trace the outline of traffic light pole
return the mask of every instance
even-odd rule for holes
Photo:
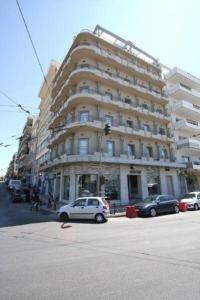
[[[101,194],[101,184],[102,168],[102,147],[103,137],[103,133],[102,131],[100,138],[100,154],[99,163],[98,178],[98,192],[99,196],[103,196]]]

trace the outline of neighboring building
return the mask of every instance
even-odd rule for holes
[[[17,169],[18,177],[22,179],[28,183],[29,185],[30,181],[31,171],[32,162],[32,158],[30,154],[30,143],[32,131],[33,119],[32,117],[28,117],[25,125],[23,131],[22,136],[20,137],[18,149],[17,158]]]
[[[13,156],[11,161],[10,162],[9,166],[7,170],[6,176],[5,177],[9,178],[13,178],[17,177],[17,154],[16,152]]]
[[[50,111],[51,101],[52,82],[60,66],[59,62],[52,61],[47,72],[46,81],[44,80],[42,84],[39,92],[39,96],[41,100],[39,107],[40,111],[38,120],[37,133],[36,165],[37,171],[37,177],[35,180],[43,192],[43,193],[47,194],[48,190],[48,175],[43,170],[44,166],[46,166],[50,158],[50,152],[47,147],[49,143],[50,133],[49,129],[50,121],[52,117],[52,113]]]
[[[172,105],[173,121],[175,133],[175,138],[177,146],[177,158],[180,162],[187,163],[187,172],[186,177],[188,190],[200,189],[200,79],[176,67],[166,74],[166,78],[168,82],[168,92],[172,99]]]
[[[120,200],[124,204],[141,199],[153,193],[173,194],[178,197],[181,193],[180,170],[185,165],[175,161],[174,148],[174,141],[171,120],[168,110],[169,99],[165,92],[165,82],[162,77],[161,67],[156,59],[131,43],[106,30],[101,27],[97,26],[93,33],[89,32],[82,32],[77,35],[67,55],[58,71],[56,67],[50,82],[54,77],[51,102],[47,88],[44,82],[39,94],[41,99],[39,127],[37,160],[41,159],[40,170],[48,177],[51,189],[61,200],[72,201],[79,196],[92,196],[105,194],[114,200]],[[102,133],[106,122],[111,125],[111,134],[106,136]],[[50,141],[46,127],[49,122],[52,133]],[[52,153],[49,162],[49,153],[46,147],[48,142]],[[53,116],[49,113],[49,105]],[[42,149],[42,142],[45,146]]]
[[[37,184],[37,180],[38,168],[36,158],[37,143],[38,129],[38,117],[34,117],[33,120],[32,131],[31,138],[29,143],[30,147],[31,167],[30,184],[33,186]]]

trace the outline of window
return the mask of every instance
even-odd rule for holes
[[[153,157],[153,151],[152,147],[148,146],[146,148],[146,156],[149,157]]]
[[[72,153],[72,140],[71,139],[67,139],[65,143],[65,147],[67,155],[71,155]]]
[[[126,121],[127,127],[133,128],[133,122],[129,120]]]
[[[148,124],[144,124],[143,127],[144,130],[149,132],[150,130],[150,125]]]
[[[128,98],[126,98],[124,99],[125,103],[130,104],[131,104],[131,100]]]
[[[80,87],[80,92],[83,93],[89,93],[89,86],[84,86]]]
[[[69,196],[70,184],[70,176],[64,176],[64,183],[63,196],[64,200],[69,200]]]
[[[120,199],[120,182],[119,177],[118,175],[114,175],[106,174],[104,175],[105,185],[105,196],[110,200],[116,200]]]
[[[140,106],[142,106],[142,108],[148,110],[149,107],[148,106],[146,103],[144,103]]]
[[[166,132],[164,128],[159,128],[159,134],[164,135],[166,134]]]
[[[81,175],[77,175],[76,178],[76,196],[81,197],[97,196],[97,175],[89,174],[85,174]]]
[[[75,201],[73,206],[76,207],[85,206],[86,202],[86,199],[84,198],[82,199],[80,199]]]
[[[160,189],[161,191],[160,184],[160,180],[159,176],[147,175],[147,180],[148,190],[148,194],[151,195],[156,195],[160,194]]]
[[[113,125],[113,116],[107,115],[105,117],[105,121],[106,123],[111,125],[112,127]]]
[[[89,121],[89,112],[87,111],[81,111],[79,114],[79,121],[81,122],[85,122]]]
[[[135,154],[135,146],[131,144],[128,144],[128,155],[130,156],[134,156]]]
[[[79,138],[78,145],[78,154],[82,155],[83,154],[88,154],[89,146],[89,140],[86,138],[81,138],[80,140]]]
[[[105,92],[105,95],[107,99],[112,100],[113,96],[112,93],[108,92]]]
[[[167,149],[163,148],[162,150],[161,148],[161,158],[167,159],[168,158],[168,154]]]
[[[113,156],[114,156],[114,149],[115,151],[114,146],[115,146],[113,141],[107,141],[107,153]]]
[[[200,193],[198,194],[197,195],[197,199],[200,199]]]
[[[93,198],[89,198],[91,199],[88,199],[88,204],[86,205],[91,206],[99,206],[99,202],[98,199]]]

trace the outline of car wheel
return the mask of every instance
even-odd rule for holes
[[[68,214],[64,212],[62,213],[61,213],[60,217],[60,221],[63,222],[68,222],[69,218]]]
[[[179,213],[179,208],[176,204],[176,206],[174,206],[174,211],[175,213]]]
[[[194,204],[194,210],[198,210],[199,208],[198,204],[196,204],[198,203]]]
[[[95,219],[97,223],[101,223],[105,222],[105,219],[103,215],[101,214],[97,214],[95,217]]]
[[[156,216],[156,212],[155,208],[151,208],[150,211],[150,215],[151,217],[155,217]]]

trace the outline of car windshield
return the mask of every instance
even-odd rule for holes
[[[188,199],[196,197],[196,194],[194,193],[191,193],[187,194],[182,198],[187,199]]]
[[[151,195],[147,197],[142,201],[147,202],[152,202],[156,201],[156,200],[158,196],[156,195]]]

